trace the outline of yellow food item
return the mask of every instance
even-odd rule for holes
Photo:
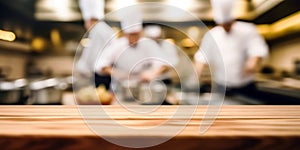
[[[82,88],[78,91],[77,96],[79,97],[77,97],[81,103],[89,103],[94,101],[98,99],[97,94],[96,96],[94,87],[90,86]]]
[[[108,91],[106,89],[104,85],[99,85],[101,86],[98,86],[96,90],[101,104],[103,105],[107,105],[111,103],[113,99],[113,95]]]
[[[101,85],[100,86],[96,88],[92,86],[90,86],[84,87],[79,90],[77,94],[78,102],[81,104],[98,104],[99,102],[103,105],[107,105],[111,104],[111,103],[113,99],[113,94],[106,90],[105,86]]]

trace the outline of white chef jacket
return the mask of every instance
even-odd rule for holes
[[[160,45],[161,53],[163,53],[165,56],[167,64],[168,63],[174,67],[176,66],[179,60],[176,46],[169,42],[165,40],[162,40],[158,42],[159,47]]]
[[[146,38],[140,38],[136,45],[134,46],[130,46],[127,38],[126,37],[122,37],[113,41],[110,46],[105,49],[102,55],[98,58],[97,67],[96,65],[97,70],[101,70],[105,67],[113,65],[115,69],[122,72],[122,73],[126,73],[126,75],[137,75],[142,72],[150,68],[152,68],[152,66],[156,61],[165,60],[165,56],[159,51],[160,49],[156,42],[150,39]],[[162,67],[160,66],[155,66],[158,67]]]
[[[81,73],[88,75],[93,75],[94,71],[94,67],[96,63],[97,57],[97,56],[101,54],[103,50],[110,42],[113,38],[114,34],[113,30],[104,22],[103,21],[99,21],[98,23],[94,25],[92,29],[90,30],[88,38],[88,43],[87,47],[84,48],[80,58],[79,59],[76,65],[76,69]]]
[[[203,63],[207,63],[210,65],[212,73],[216,83],[224,86],[231,87],[240,87],[245,85],[254,80],[254,75],[250,75],[246,76],[242,73],[246,62],[249,57],[261,57],[265,58],[268,54],[268,47],[264,40],[258,33],[254,24],[244,22],[236,21],[232,26],[230,33],[226,33],[226,32],[221,26],[217,26],[210,30],[204,37],[201,45],[198,51],[194,57],[196,61]],[[225,72],[223,71],[225,68]]]

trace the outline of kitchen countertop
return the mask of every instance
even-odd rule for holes
[[[263,86],[258,86],[258,88],[260,91],[272,93],[282,95],[291,97],[296,98],[300,100],[300,90],[291,88],[283,87],[279,88],[281,87],[277,87],[267,86],[261,85]]]
[[[146,142],[158,140],[172,135],[176,128],[182,127],[182,131],[165,143],[149,148],[152,149],[300,149],[300,106],[240,105],[222,106],[218,116],[213,124],[204,134],[200,134],[199,129],[200,124],[207,110],[207,106],[159,106],[154,109],[150,106],[131,106],[126,109],[118,105],[103,106],[99,105],[95,106],[35,106],[27,105],[25,106],[0,106],[0,141],[1,149],[89,149],[93,149],[97,148],[106,149],[127,149],[106,141],[103,137],[108,137],[114,140],[130,142]],[[154,111],[150,113],[135,113],[131,110],[150,110]],[[100,134],[94,130],[89,129],[94,126],[100,130]],[[129,127],[128,130],[120,128],[118,125]],[[217,106],[209,112],[218,112]],[[194,109],[195,114],[191,115],[187,114]],[[136,129],[140,132],[133,132],[129,129]],[[207,119],[214,119],[211,115]],[[98,133],[102,138],[95,134]],[[174,115],[175,112],[179,114]]]
[[[258,89],[264,92],[269,92],[271,93],[283,95],[296,98],[300,99],[300,89],[291,87],[283,86],[283,85],[270,82],[268,83],[259,83],[258,85]]]

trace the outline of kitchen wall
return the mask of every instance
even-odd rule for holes
[[[41,56],[29,56],[32,54],[19,52],[18,51],[8,50],[7,49],[3,50],[0,49],[0,67],[3,71],[1,72],[7,75],[7,79],[15,79],[22,78],[26,77],[26,65],[29,59],[32,59],[36,67],[44,73],[50,73],[55,76],[66,75],[71,75],[72,73],[73,65],[73,61],[74,57],[72,56],[52,56],[54,55],[47,56],[49,55]]]
[[[294,68],[294,59],[300,59],[300,37],[294,39],[283,42],[273,44],[271,47],[271,52],[267,64],[273,66],[277,71],[279,73],[284,70],[289,71],[287,72],[292,72]],[[48,56],[35,56],[34,61],[38,68],[39,68],[43,71],[47,71],[47,70],[51,71],[53,75],[68,75],[72,74],[73,62],[73,56],[54,56],[52,55]],[[0,67],[7,67],[11,68],[8,78],[13,79],[21,78],[25,76],[25,65],[28,59],[30,54],[26,53],[10,51],[6,50],[0,50]]]
[[[289,72],[292,72],[294,67],[294,62],[296,59],[300,59],[300,37],[297,38],[283,42],[278,43],[271,46],[271,52],[269,58],[268,64],[269,64],[279,71],[285,70]]]
[[[57,76],[64,75],[71,75],[72,73],[73,65],[73,61],[74,57],[72,56],[40,56],[34,58],[34,61],[37,67],[43,71],[50,71],[53,75]]]
[[[9,67],[10,68],[10,72],[9,70],[8,74],[7,78],[11,79],[15,79],[22,78],[25,76],[25,66],[27,59],[28,54],[24,53],[4,51],[1,50],[0,53],[0,66],[1,68],[4,67],[4,74],[6,70],[5,68]]]

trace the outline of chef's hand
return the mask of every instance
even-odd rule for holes
[[[129,77],[128,73],[117,69],[113,69],[111,73],[113,74],[111,75],[115,80],[120,81],[126,80],[129,79],[130,75]]]
[[[94,26],[98,21],[98,19],[94,18],[89,19],[91,20],[87,20],[84,22],[84,26],[86,30],[88,30]]]
[[[142,72],[140,78],[142,82],[149,82],[153,80],[170,69],[170,67],[166,65],[163,65],[155,69],[152,69]]]
[[[260,57],[252,57],[254,58],[249,58],[246,63],[244,67],[243,75],[246,76],[251,75],[257,72],[259,69],[260,64],[262,60]]]
[[[104,67],[99,73],[103,75],[109,75],[115,79],[120,81],[123,80],[127,79],[128,78],[128,74],[126,72],[119,70],[115,68],[109,67]]]
[[[141,73],[140,78],[141,82],[149,82],[155,79],[157,76],[155,72],[150,70],[151,71],[145,71]]]

